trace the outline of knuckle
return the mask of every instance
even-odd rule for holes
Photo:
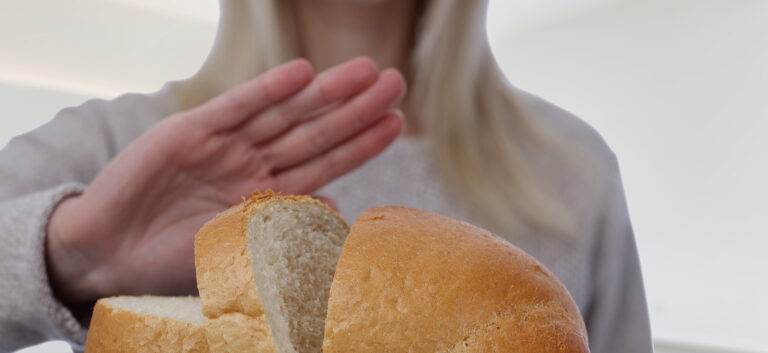
[[[354,132],[360,131],[368,125],[368,123],[372,118],[373,113],[366,109],[365,109],[358,104],[354,104],[349,106],[348,117],[350,130]]]
[[[275,164],[276,156],[273,150],[263,148],[256,150],[255,155],[255,161],[258,165],[258,169],[262,171],[271,171]]]
[[[284,178],[278,175],[271,175],[268,179],[267,184],[274,190],[278,192],[281,192],[288,193],[289,190],[286,189],[285,181]]]
[[[239,91],[235,91],[225,96],[225,103],[231,110],[237,114],[243,114],[247,112],[248,108],[248,101],[246,97]]]
[[[291,125],[299,122],[300,118],[297,114],[291,112],[291,107],[284,107],[280,106],[270,110],[269,114],[273,116],[269,118],[280,122],[283,124]]]
[[[330,142],[330,138],[326,132],[322,129],[318,129],[310,135],[310,139],[311,145],[315,148],[319,150],[324,150],[328,146]]]
[[[325,164],[325,170],[326,170],[330,173],[334,174],[338,172],[338,169],[340,164],[337,158],[331,157],[326,159]]]
[[[270,76],[266,76],[261,79],[257,80],[258,86],[260,90],[260,94],[264,97],[266,101],[271,103],[276,102],[279,98],[279,96],[275,89],[275,84],[274,79]]]
[[[335,89],[333,84],[332,84],[327,77],[326,79],[318,80],[317,90],[317,94],[320,101],[324,104],[329,104],[335,101],[335,97],[338,96],[337,90]]]

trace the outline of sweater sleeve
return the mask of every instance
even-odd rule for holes
[[[0,244],[0,308],[0,353],[52,339],[61,339],[71,342],[75,351],[82,349],[86,332],[73,317],[73,313],[53,296],[48,280],[45,261],[45,239],[48,218],[58,202],[68,195],[82,191],[109,161],[122,149],[156,122],[174,111],[175,105],[164,90],[152,95],[127,94],[112,100],[91,100],[78,107],[63,109],[48,123],[32,131],[14,138],[0,153]]]
[[[614,352],[635,353],[648,353],[653,351],[648,312],[637,249],[628,213],[617,164],[614,157],[612,161],[613,177],[610,181],[606,199],[603,206],[601,227],[596,244],[593,250],[593,294],[585,316],[589,337],[591,353],[610,353]]]
[[[0,249],[0,352],[7,352],[49,339],[62,339],[72,342],[76,350],[81,349],[85,339],[85,330],[73,316],[71,312],[55,298],[51,292],[46,270],[44,251],[47,220],[54,206],[65,197],[83,190],[83,185],[71,183],[12,199],[0,202],[0,234],[3,244]]]

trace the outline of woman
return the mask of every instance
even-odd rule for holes
[[[508,85],[490,53],[485,32],[485,1],[351,1],[222,1],[221,21],[214,48],[200,71],[188,80],[170,83],[153,95],[128,94],[111,101],[95,100],[61,111],[51,123],[13,140],[0,154],[0,234],[7,245],[0,250],[0,306],[0,350],[8,350],[46,339],[67,339],[78,345],[84,342],[85,328],[76,318],[88,318],[91,303],[100,296],[123,294],[193,294],[192,235],[203,222],[254,189],[272,188],[287,193],[321,192],[339,203],[342,215],[350,222],[365,208],[385,204],[417,207],[464,219],[492,230],[541,260],[566,284],[586,320],[592,352],[651,352],[650,332],[639,264],[615,158],[599,136],[580,120],[542,100]],[[370,59],[347,59],[367,55],[379,66],[398,69],[379,71]],[[349,172],[383,151],[381,155],[355,171]],[[411,90],[402,102],[406,80]]]

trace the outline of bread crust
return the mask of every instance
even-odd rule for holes
[[[195,237],[195,259],[197,283],[202,301],[206,332],[211,352],[257,352],[264,353],[277,352],[254,278],[250,258],[247,247],[247,225],[251,215],[272,203],[281,202],[312,203],[324,207],[328,207],[321,202],[308,196],[283,196],[268,190],[264,193],[254,192],[251,197],[221,213],[202,227]],[[339,220],[344,221],[336,214]]]
[[[589,352],[585,327],[578,309],[566,289],[549,270],[529,255],[493,234],[463,222],[429,212],[401,207],[378,207],[366,211],[357,219],[345,243],[331,288],[323,352],[505,352],[578,353]]]
[[[202,326],[178,320],[121,309],[108,303],[109,297],[98,301],[95,306],[86,342],[85,352],[90,353],[110,352],[119,353],[154,353],[158,352],[177,353],[208,353],[209,351],[204,330]]]

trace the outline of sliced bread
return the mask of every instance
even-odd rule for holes
[[[205,225],[195,237],[195,260],[201,300],[185,297],[118,297],[102,299],[96,304],[85,352],[257,352],[294,353],[325,352],[451,352],[588,353],[587,333],[578,309],[563,284],[552,273],[530,255],[489,232],[460,221],[425,211],[400,207],[380,207],[364,211],[350,231],[339,215],[322,203],[307,196],[280,196],[270,192],[256,195],[223,212]]]
[[[337,214],[318,201],[305,196],[281,196],[268,193],[258,194],[219,215],[202,228],[195,240],[198,285],[203,303],[206,331],[212,352],[446,352],[589,353],[586,330],[578,309],[564,286],[550,271],[528,254],[489,232],[460,221],[425,211],[400,207],[379,207],[363,212],[347,237],[347,226]]]
[[[195,258],[198,288],[202,299],[206,330],[211,352],[268,352],[295,353],[321,352],[329,292],[337,261],[349,228],[338,214],[319,201],[307,196],[281,196],[268,192],[264,194],[256,193],[249,199],[223,212],[204,225],[195,237]]]
[[[204,353],[209,352],[204,330],[200,299],[196,297],[165,297],[145,296],[141,297],[121,296],[100,299],[95,306],[85,348],[86,353],[112,352],[121,353],[133,352],[138,353],[163,352],[172,353],[180,352],[189,353]]]

